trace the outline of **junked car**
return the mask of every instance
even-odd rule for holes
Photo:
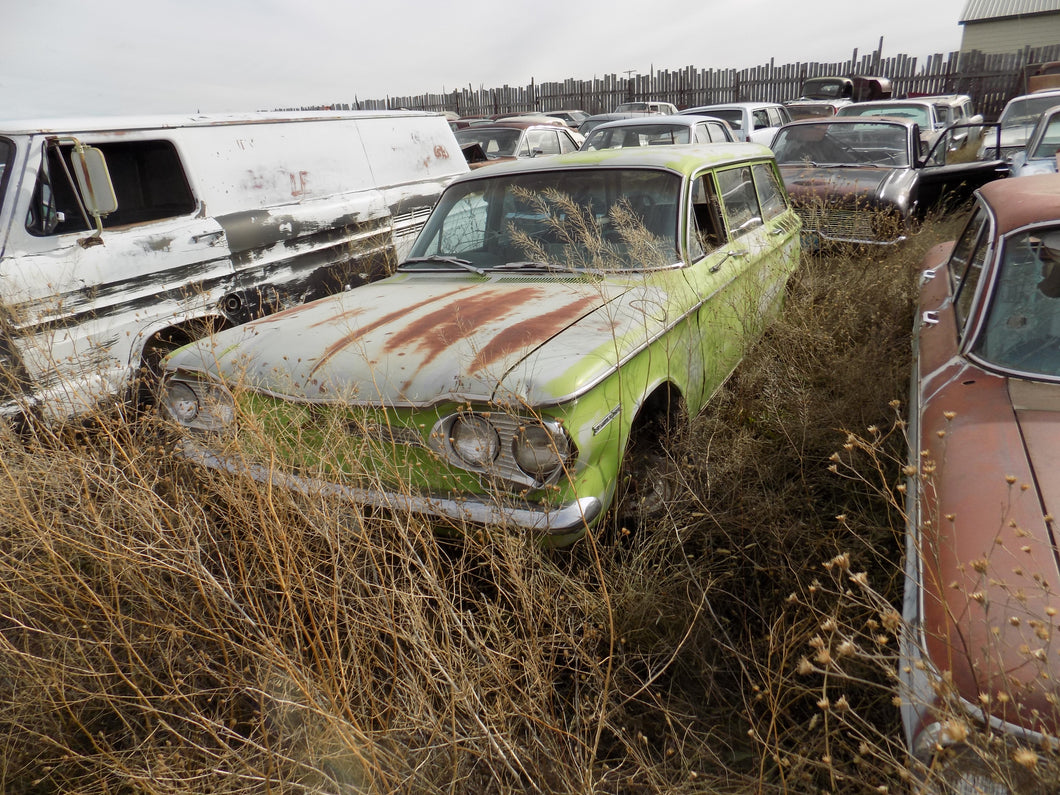
[[[502,120],[489,124],[477,124],[455,131],[456,140],[461,147],[470,168],[474,169],[499,160],[508,160],[518,158],[528,158],[577,151],[581,142],[559,119],[543,122],[520,120]]]
[[[889,99],[876,101],[855,103],[840,108],[836,115],[840,117],[887,117],[913,120],[919,127],[921,141],[919,155],[924,156],[937,139],[942,129],[946,126],[934,102],[927,99]]]
[[[366,504],[429,515],[457,527],[502,525],[538,535],[542,544],[570,544],[608,516],[664,511],[674,489],[674,469],[665,456],[665,433],[703,408],[777,310],[799,257],[799,219],[791,209],[770,151],[758,145],[731,143],[595,151],[497,164],[450,185],[407,258],[392,277],[180,350],[168,358],[161,406],[190,436],[184,453],[206,465]],[[270,439],[274,451],[256,456],[255,439]]]
[[[586,151],[615,148],[696,143],[714,143],[733,142],[735,138],[729,125],[723,120],[715,118],[685,115],[656,116],[612,121],[599,125],[587,136],[580,149]]]
[[[934,248],[923,262],[910,397],[904,618],[899,669],[905,737],[923,786],[916,791],[1014,793],[1056,791],[1055,751],[1060,731],[1060,660],[1055,647],[1060,601],[1055,518],[1060,510],[1060,344],[1060,174],[994,181],[978,190],[975,208],[957,241]]]
[[[1037,92],[1012,98],[1007,102],[998,119],[1000,126],[1000,141],[993,141],[988,135],[984,140],[979,157],[993,156],[1011,160],[1017,153],[1024,150],[1031,133],[1041,114],[1054,105],[1060,104],[1060,89]],[[998,146],[1000,151],[995,151]]]
[[[1060,97],[1058,103],[1041,114],[1029,138],[1025,149],[1014,154],[1011,159],[1012,176],[1024,176],[1040,173],[1057,173],[1060,159]]]
[[[731,125],[738,140],[759,143],[768,146],[778,128],[792,120],[786,108],[782,104],[766,102],[736,102],[693,107],[680,112],[687,115],[705,115],[723,119]]]
[[[920,216],[945,198],[968,197],[975,188],[1006,173],[1005,165],[999,161],[952,162],[948,136],[960,132],[960,124],[948,129],[925,158],[920,157],[920,129],[914,121],[879,117],[862,118],[837,116],[829,119],[796,121],[781,128],[771,144],[792,202],[803,219],[804,244],[815,246],[830,243],[855,244],[894,244],[903,241]]]

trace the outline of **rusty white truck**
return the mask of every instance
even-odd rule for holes
[[[142,395],[142,385],[166,352],[205,334],[386,276],[411,244],[444,186],[468,168],[444,116],[427,113],[362,111],[0,122],[0,417],[24,417],[28,411],[54,418],[77,416],[105,402]]]

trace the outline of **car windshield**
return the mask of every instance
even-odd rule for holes
[[[516,128],[487,128],[469,127],[455,132],[456,139],[462,147],[472,143],[478,143],[488,158],[515,156],[520,138],[521,130]]]
[[[634,102],[630,103],[623,103],[616,107],[614,112],[641,112],[649,110],[648,104],[644,102]]]
[[[850,123],[822,122],[807,124],[794,124],[780,129],[772,145],[777,162],[783,165],[802,164],[818,166],[831,165],[905,168],[909,166],[909,148],[907,142],[907,128],[901,125],[882,122]]]
[[[1007,105],[999,119],[1002,129],[1007,128],[1033,124],[1040,115],[1053,105],[1060,104],[1060,95],[1054,94],[1052,96],[1030,97],[1014,100]]]
[[[900,105],[902,104],[871,106],[866,107],[855,103],[844,107],[837,114],[841,116],[858,116],[862,117],[881,116],[910,119],[918,123],[922,128],[930,130],[933,126],[932,120],[927,106],[915,105]]]
[[[670,171],[647,169],[598,169],[578,168],[488,177],[456,183],[446,190],[404,263],[401,270],[507,269],[638,270],[670,266],[678,261],[678,211],[682,179]]]
[[[1030,154],[1031,158],[1039,159],[1056,157],[1060,143],[1060,112],[1057,112],[1048,119],[1038,141],[1034,146],[1034,150]]]
[[[975,344],[974,352],[984,360],[1005,369],[1024,373],[1060,377],[1060,347],[1056,343],[1060,330],[1060,226],[1014,234],[1005,241],[999,271],[996,277],[984,328]]]
[[[625,126],[597,129],[588,136],[582,148],[586,150],[591,150],[671,144],[686,144],[690,142],[690,129],[688,125],[674,124],[653,124],[645,125]]]

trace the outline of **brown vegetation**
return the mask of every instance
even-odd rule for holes
[[[0,791],[41,793],[490,792],[621,793],[899,791],[905,765],[892,677],[901,593],[901,518],[892,507],[905,453],[901,422],[909,372],[909,339],[916,266],[928,244],[955,231],[935,223],[899,251],[805,257],[780,318],[674,452],[687,483],[667,518],[614,546],[584,540],[568,551],[548,551],[502,529],[457,541],[438,538],[422,519],[366,513],[182,465],[171,456],[162,434],[108,417],[86,427],[0,441]]]

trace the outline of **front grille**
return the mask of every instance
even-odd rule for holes
[[[816,234],[825,239],[844,242],[867,242],[890,243],[900,239],[902,232],[901,221],[891,214],[881,211],[816,205],[796,208],[803,222],[803,231]]]

